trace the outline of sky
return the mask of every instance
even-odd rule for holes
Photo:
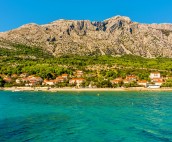
[[[2,32],[16,28],[24,24],[30,23],[45,24],[60,19],[86,20],[97,21],[102,21],[109,18],[117,15],[126,16],[130,17],[131,20],[142,23],[172,23],[172,0],[0,0],[0,32]]]

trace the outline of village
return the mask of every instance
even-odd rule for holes
[[[12,84],[15,86],[35,87],[39,86],[44,87],[44,86],[53,87],[64,87],[87,88],[99,88],[93,83],[95,82],[88,82],[86,78],[84,77],[86,76],[82,70],[78,70],[74,72],[73,75],[66,74],[62,74],[54,79],[44,79],[38,76],[32,75],[27,74],[29,73],[23,73],[19,75],[15,74],[11,75],[12,76],[0,75],[4,82],[8,84]],[[120,77],[108,81],[111,83],[111,87],[109,88],[126,87],[137,87],[154,88],[152,89],[160,88],[167,80],[172,78],[172,77],[161,77],[161,73],[159,72],[151,72],[149,78],[149,80],[140,80],[138,76],[134,75],[128,75],[124,78]],[[134,84],[133,86],[127,85],[129,84]],[[59,85],[62,84],[64,85]]]

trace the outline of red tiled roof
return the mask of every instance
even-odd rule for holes
[[[112,83],[118,83],[122,81],[119,80],[111,80]]]
[[[11,77],[18,77],[18,75],[16,74],[12,74]]]
[[[151,74],[160,74],[160,72],[151,72]]]
[[[6,77],[2,79],[7,82],[9,82],[13,80],[9,77]]]
[[[61,76],[56,77],[59,79],[63,79],[63,77]]]
[[[138,83],[148,83],[148,81],[146,80],[142,80],[138,81]]]
[[[120,78],[113,79],[116,80],[120,80],[121,82],[122,78],[118,77]]]
[[[160,78],[154,78],[151,80],[156,81],[162,81],[164,79]]]
[[[154,83],[165,83],[162,81],[157,81]]]

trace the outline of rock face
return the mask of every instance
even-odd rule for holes
[[[128,17],[117,16],[100,22],[93,22],[85,20],[76,21],[74,20],[61,20],[55,21],[49,24],[44,25],[30,24],[24,25],[21,27],[8,32],[0,33],[0,47],[6,48],[4,42],[7,42],[25,44],[31,46],[36,46],[42,48],[51,53],[55,56],[67,55],[71,54],[76,55],[111,55],[115,56],[118,55],[131,54],[149,58],[154,57],[172,57],[172,24],[140,24],[136,22],[132,22]]]

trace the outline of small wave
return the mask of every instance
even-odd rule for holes
[[[157,131],[148,129],[144,129],[140,131],[140,133],[143,137],[144,134],[144,137],[148,137],[154,140],[158,141],[171,142],[172,142],[172,140],[158,133]]]

